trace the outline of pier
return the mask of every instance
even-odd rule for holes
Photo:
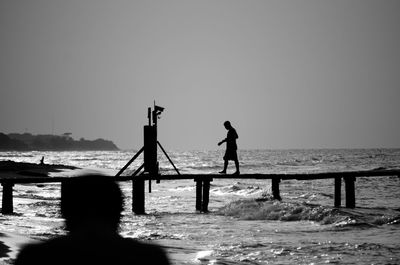
[[[182,180],[193,180],[195,187],[196,205],[194,205],[195,210],[202,212],[208,212],[208,208],[210,191],[210,183],[215,179],[244,179],[249,180],[253,179],[264,180],[271,180],[271,189],[272,195],[275,200],[284,200],[280,194],[280,186],[287,180],[297,180],[301,181],[306,180],[331,179],[333,196],[334,200],[333,207],[342,207],[342,197],[341,193],[342,187],[342,182],[344,182],[345,198],[345,208],[356,208],[355,187],[356,179],[360,177],[377,177],[400,176],[400,170],[372,170],[369,171],[331,172],[321,173],[299,174],[249,174],[233,175],[211,174],[183,174],[175,175],[145,174],[133,176],[108,176],[116,181],[132,181],[132,211],[137,214],[145,214],[145,194],[146,188],[145,181],[155,181]],[[62,183],[61,185],[71,179],[67,177],[34,177],[12,174],[0,176],[0,181],[2,188],[2,205],[1,214],[13,214],[13,186],[20,184]]]
[[[210,191],[210,183],[215,179],[244,179],[249,180],[253,179],[264,180],[271,180],[271,191],[274,200],[282,200],[280,193],[280,184],[287,180],[297,180],[302,181],[307,180],[332,179],[333,185],[333,189],[334,207],[342,207],[342,197],[341,192],[343,179],[345,190],[345,208],[356,208],[355,185],[357,177],[383,177],[398,176],[400,179],[400,170],[373,170],[369,171],[357,171],[335,172],[300,174],[246,174],[236,175],[214,174],[191,174],[169,175],[160,175],[155,178],[150,175],[144,175],[133,177],[133,186],[137,185],[144,188],[144,182],[154,180],[160,181],[163,180],[174,180],[193,179],[196,184],[196,203],[195,210],[202,212],[208,212],[209,197]],[[133,199],[137,201],[132,203],[132,209],[135,213],[140,214],[144,213],[144,207],[145,201],[144,192],[133,194]]]
[[[137,214],[145,214],[145,193],[146,187],[145,182],[148,181],[148,191],[151,192],[152,182],[160,183],[160,181],[177,180],[193,180],[195,184],[196,198],[195,210],[201,212],[208,213],[208,206],[210,198],[210,183],[215,179],[252,179],[271,180],[271,190],[273,199],[281,201],[280,189],[280,185],[288,180],[306,180],[331,179],[333,184],[333,189],[334,207],[342,207],[342,182],[344,182],[345,198],[345,207],[350,208],[356,208],[355,188],[356,188],[355,182],[358,177],[375,177],[400,176],[400,169],[396,170],[380,170],[335,172],[300,174],[242,174],[238,175],[216,174],[181,174],[161,144],[157,139],[157,121],[164,108],[156,105],[154,101],[153,111],[149,106],[147,112],[148,124],[143,127],[144,145],[127,163],[115,176],[108,176],[116,181],[132,181],[132,211]],[[22,172],[0,172],[0,183],[2,186],[2,207],[1,212],[4,214],[13,214],[13,187],[18,184],[61,183],[65,183],[72,177],[64,174],[61,176],[50,176],[37,171],[30,172],[26,170]],[[176,175],[163,175],[159,173],[159,162],[157,159],[157,150],[159,146],[160,148],[177,173]],[[124,173],[128,168],[143,152],[143,164],[127,177]],[[80,176],[71,176],[74,178]]]

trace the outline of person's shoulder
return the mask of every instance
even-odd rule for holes
[[[54,243],[58,244],[60,241],[60,239],[58,238],[56,239],[51,239],[47,241],[41,242],[37,242],[23,245],[21,249],[20,253],[29,253],[33,252],[36,253],[39,251],[47,249],[50,246],[54,245]]]
[[[58,239],[52,239],[48,241],[44,242],[40,242],[28,244],[23,246],[17,256],[16,260],[15,265],[24,264],[36,264],[38,261],[37,265],[43,261],[43,257],[48,255],[55,254],[53,250],[54,250],[54,247],[58,245],[62,245],[62,244],[64,240],[60,238],[56,238]],[[60,247],[63,248],[63,246]]]
[[[106,264],[113,259],[114,264],[134,264],[138,262],[142,264],[168,265],[169,261],[167,256],[163,249],[157,245],[139,242],[133,239],[125,238],[115,238],[106,242],[102,240],[94,242],[89,241],[85,243],[75,238],[66,236],[52,239],[44,242],[26,245],[19,253],[16,260],[15,265],[38,264],[55,264],[54,261],[57,261],[56,264],[69,264],[71,260],[76,260],[76,264],[84,264],[89,260],[96,261],[96,264]],[[97,253],[93,257],[92,253]]]

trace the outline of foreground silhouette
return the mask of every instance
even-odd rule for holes
[[[224,169],[219,173],[225,174],[228,166],[229,160],[233,160],[235,164],[236,170],[237,171],[233,174],[240,174],[239,167],[239,163],[237,153],[237,147],[236,140],[238,137],[238,135],[235,129],[234,129],[229,121],[225,121],[224,123],[224,127],[228,130],[227,137],[223,140],[218,143],[218,147],[219,146],[225,142],[226,142],[226,151],[224,157],[223,156],[224,162]]]
[[[147,244],[131,239],[121,237],[118,233],[119,224],[123,207],[123,197],[118,184],[108,177],[97,176],[86,176],[69,180],[62,185],[61,210],[69,234],[41,243],[28,245],[21,250],[14,265],[37,264],[70,264],[74,265],[87,264],[170,264],[163,250],[158,246]]]

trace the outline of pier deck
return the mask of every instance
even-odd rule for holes
[[[214,179],[260,179],[271,180],[271,187],[274,199],[281,200],[279,188],[279,182],[287,180],[305,180],[328,179],[333,179],[334,193],[334,207],[341,207],[341,184],[343,178],[345,186],[346,208],[355,208],[355,182],[357,177],[374,177],[397,176],[400,178],[400,170],[371,170],[369,171],[356,171],[336,172],[297,174],[243,174],[239,175],[217,174],[191,174],[169,175],[154,175],[146,174],[134,176],[108,176],[118,181],[132,181],[133,185],[132,189],[133,195],[132,210],[139,215],[145,213],[145,180],[151,180],[162,181],[169,180],[188,180],[193,179],[196,183],[196,210],[207,212],[208,208],[210,183]],[[2,208],[1,213],[10,215],[13,211],[13,186],[17,184],[38,183],[62,183],[67,181],[72,178],[63,176],[59,177],[26,176],[18,174],[3,172],[0,177],[0,182],[3,188],[2,193]]]

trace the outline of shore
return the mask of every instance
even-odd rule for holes
[[[47,164],[38,164],[22,162],[17,162],[8,160],[6,161],[0,161],[0,178],[8,178],[29,177],[50,177],[52,173],[57,173],[62,172],[68,170],[76,170],[80,168],[72,166],[63,165],[55,164],[57,165]]]
[[[0,161],[0,179],[8,179],[32,177],[32,178],[39,177],[72,177],[79,176],[87,174],[91,174],[104,175],[112,176],[116,174],[116,170],[110,170],[98,168],[84,168],[73,166],[66,165],[62,164],[39,164],[23,162],[17,162],[9,160],[5,161]]]
[[[31,238],[16,234],[12,233],[6,233],[0,232],[0,265],[12,264],[12,263],[15,259],[20,249],[26,244],[37,242],[38,241]]]

